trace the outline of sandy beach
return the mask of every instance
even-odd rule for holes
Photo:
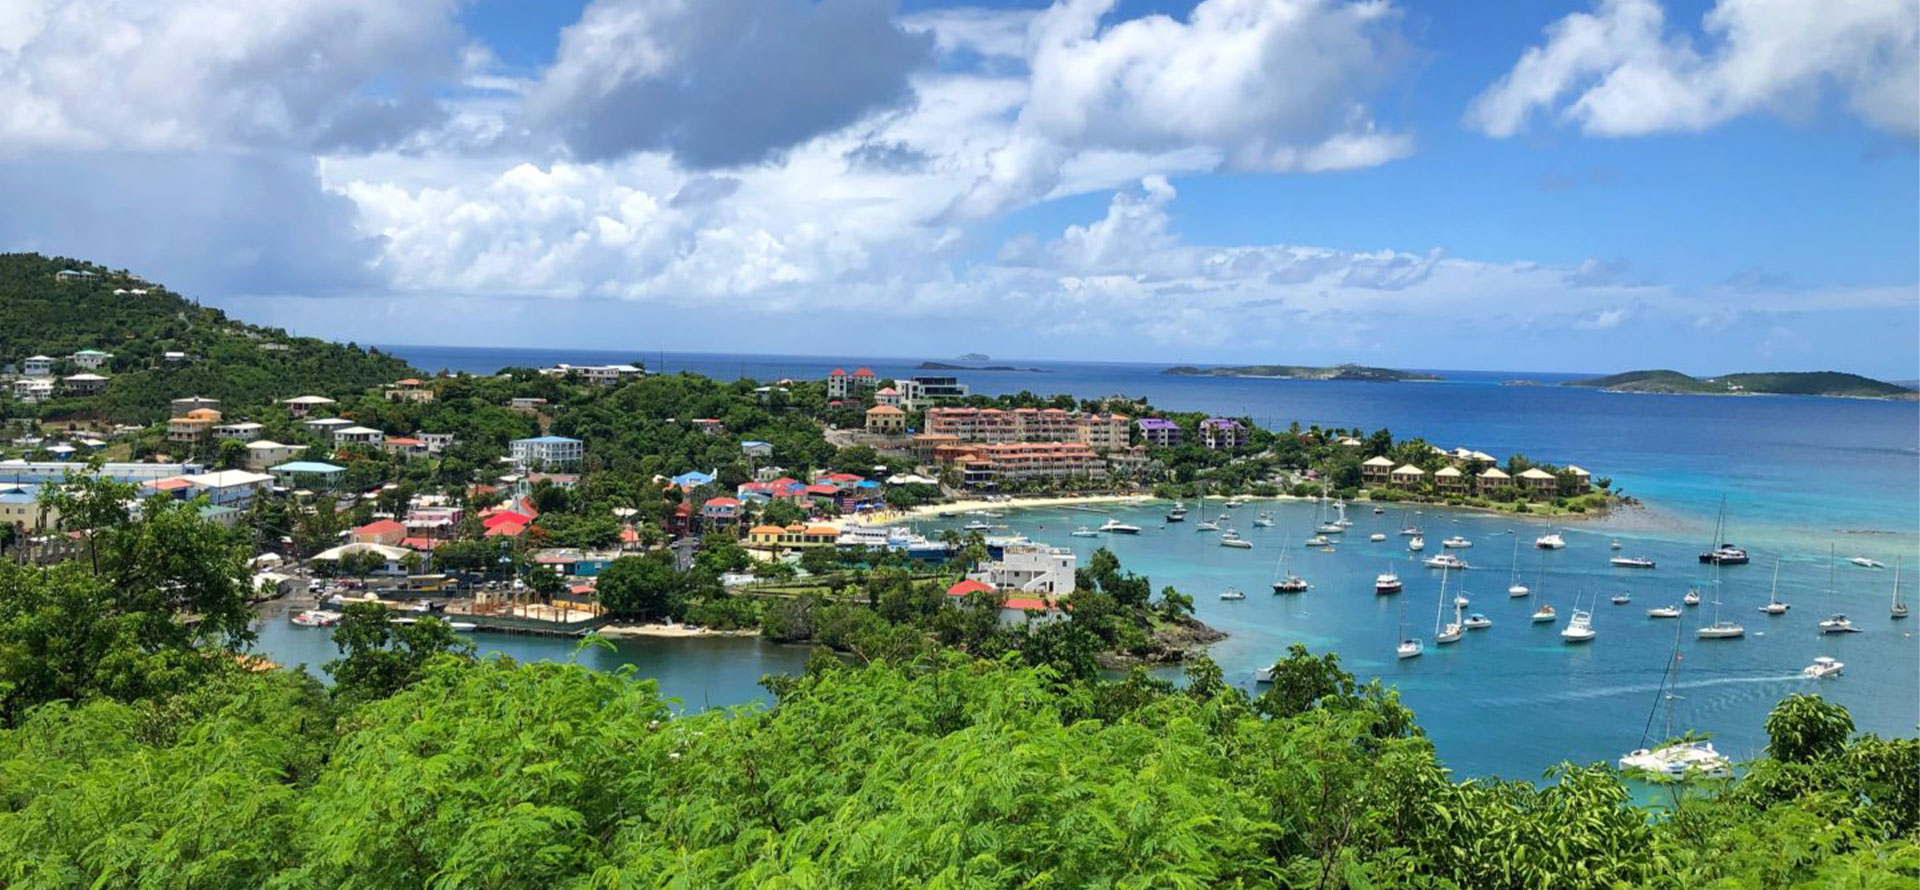
[[[759,630],[718,630],[675,623],[660,623],[662,624],[610,625],[599,628],[596,634],[610,639],[639,638],[749,637],[759,635]]]

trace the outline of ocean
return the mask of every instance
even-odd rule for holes
[[[1104,543],[1128,568],[1194,595],[1199,618],[1231,634],[1211,651],[1228,675],[1251,688],[1253,670],[1281,656],[1292,641],[1339,653],[1349,670],[1396,686],[1451,767],[1461,774],[1532,778],[1559,761],[1610,761],[1666,725],[1658,690],[1679,629],[1682,656],[1675,728],[1711,731],[1722,750],[1741,757],[1759,753],[1767,709],[1788,693],[1814,689],[1850,707],[1861,730],[1910,736],[1920,724],[1920,647],[1913,625],[1887,619],[1893,572],[1847,565],[1851,555],[1920,564],[1920,404],[1850,399],[1628,395],[1551,385],[1581,375],[1441,370],[1444,382],[1398,384],[1179,377],[1160,374],[1162,365],[996,359],[991,363],[1043,369],[1038,372],[951,372],[978,392],[1143,396],[1160,408],[1249,415],[1261,424],[1386,428],[1438,444],[1580,465],[1646,503],[1608,518],[1565,523],[1566,550],[1545,553],[1529,546],[1544,521],[1441,509],[1414,516],[1353,509],[1354,526],[1331,553],[1300,548],[1315,523],[1311,504],[1259,501],[1235,511],[1230,523],[1256,544],[1252,551],[1219,547],[1213,537],[1161,522],[1164,504],[1105,510],[1147,530],[1137,537],[1076,538],[1068,532],[1107,517],[1074,510],[1009,510],[1005,529],[1085,553]],[[805,650],[749,640],[636,640],[578,653],[562,640],[481,637],[482,648],[524,658],[578,659],[597,668],[633,664],[689,709],[766,701],[759,674],[801,667]],[[693,371],[719,378],[822,378],[832,367],[869,367],[884,378],[911,375],[919,359],[382,346],[422,369],[492,373],[501,367],[639,360],[653,372]],[[1403,663],[1392,656],[1400,631],[1431,639],[1441,575],[1412,562],[1397,531],[1403,520],[1426,526],[1429,556],[1453,533],[1475,542],[1463,555],[1474,568],[1453,579],[1495,625]],[[324,634],[275,622],[263,626],[262,649],[283,662],[318,664],[334,656]],[[1724,497],[1729,539],[1753,551],[1753,564],[1710,573],[1694,559],[1710,537]],[[1575,603],[1593,608],[1599,638],[1583,647],[1563,644],[1556,633]],[[1696,641],[1693,629],[1711,620],[1716,589],[1724,616],[1748,628],[1741,641]],[[1314,588],[1297,598],[1267,592],[1283,552]],[[1678,621],[1648,619],[1645,609],[1678,602],[1690,586],[1707,598]],[[1798,675],[1816,655],[1832,655],[1847,663],[1844,676],[1816,683]],[[1814,624],[1833,610],[1851,614],[1864,633],[1822,637]],[[1390,565],[1407,581],[1398,597],[1374,596],[1371,578]],[[1777,557],[1786,617],[1761,615]],[[1625,554],[1656,559],[1653,571],[1611,568],[1611,541]],[[1527,616],[1542,599],[1560,610],[1560,622],[1534,626]],[[1536,594],[1511,600],[1504,591],[1516,573]],[[1260,509],[1276,512],[1275,528],[1254,528],[1250,521]],[[967,521],[958,517],[921,524],[927,533]],[[1229,586],[1247,592],[1244,602],[1217,598]],[[1617,591],[1632,594],[1629,606],[1607,602]],[[1514,378],[1548,385],[1505,387]]]

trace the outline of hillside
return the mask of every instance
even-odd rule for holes
[[[43,412],[52,417],[88,416],[116,422],[144,423],[165,417],[168,399],[196,394],[216,398],[231,407],[249,407],[300,394],[345,395],[406,376],[412,371],[402,360],[378,352],[238,322],[217,309],[200,306],[159,284],[146,282],[126,272],[70,259],[28,254],[0,254],[0,363],[17,366],[25,357],[41,354],[64,360],[54,370],[61,376],[78,372],[63,359],[81,349],[95,349],[114,354],[110,364],[98,370],[111,378],[102,393],[84,398],[58,398],[43,405]],[[59,279],[57,274],[68,269],[95,273],[90,277]],[[168,363],[163,353],[184,352],[190,360]]]
[[[1437,381],[1443,378],[1431,374],[1349,364],[1326,367],[1279,365],[1265,365],[1210,367],[1179,366],[1166,369],[1162,373],[1167,375],[1186,376],[1242,377],[1312,380],[1341,380],[1374,382]]]
[[[1869,397],[1912,397],[1913,391],[1895,384],[1844,372],[1758,372],[1738,373],[1700,379],[1673,370],[1638,370],[1586,380],[1570,381],[1564,385],[1594,387],[1614,392],[1685,394],[1764,394]]]

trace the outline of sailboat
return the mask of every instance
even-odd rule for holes
[[[1326,514],[1328,502],[1323,494],[1319,504],[1319,513],[1317,519],[1316,533],[1324,534],[1340,534],[1344,532],[1346,527],[1335,521],[1330,521]]]
[[[1702,639],[1736,639],[1744,636],[1744,627],[1734,622],[1720,618],[1720,608],[1722,604],[1722,587],[1717,565],[1716,567],[1714,585],[1715,596],[1713,603],[1714,622],[1698,629],[1695,634]]]
[[[1401,609],[1399,635],[1400,639],[1396,649],[1397,657],[1401,660],[1418,657],[1423,653],[1423,646],[1420,640],[1407,636],[1405,616],[1406,608],[1406,603],[1403,599]]]
[[[1777,596],[1777,586],[1780,563],[1780,558],[1776,556],[1776,563],[1774,568],[1770,593],[1769,603],[1759,609],[1766,614],[1775,616],[1785,614],[1790,608],[1789,604],[1778,601]]]
[[[1446,599],[1445,595],[1448,572],[1443,571],[1442,583],[1438,602],[1436,608],[1436,620],[1434,640],[1439,645],[1451,644],[1461,639],[1464,631],[1460,618],[1459,612],[1462,607],[1456,605],[1456,614],[1454,622],[1442,626],[1441,622]]]
[[[1271,586],[1274,594],[1293,594],[1306,592],[1310,587],[1308,582],[1286,570],[1290,554],[1290,536],[1281,549],[1281,554],[1276,564],[1276,577]]]
[[[1618,759],[1617,765],[1620,769],[1647,772],[1666,778],[1681,781],[1699,778],[1729,778],[1732,774],[1731,760],[1715,750],[1711,743],[1703,740],[1670,742],[1657,748],[1640,747]],[[1660,690],[1667,707],[1664,737],[1673,739],[1675,710],[1678,701],[1679,673],[1682,662],[1680,629],[1676,624],[1676,638]],[[1643,730],[1642,745],[1650,741]]]
[[[1211,532],[1220,530],[1219,520],[1210,519],[1204,519],[1195,525],[1196,532]],[[1199,500],[1199,504],[1197,508],[1203,517],[1205,516],[1205,495],[1202,493]]]
[[[1819,632],[1823,634],[1838,633],[1849,633],[1857,631],[1850,619],[1842,613],[1834,612],[1827,618],[1820,621],[1818,625]],[[1827,592],[1830,609],[1835,592],[1835,588],[1833,572],[1835,555],[1830,544],[1829,569],[1829,584]]]
[[[1909,616],[1908,607],[1900,598],[1900,578],[1902,561],[1897,560],[1893,591],[1893,599],[1890,612],[1890,617],[1895,620],[1903,619]]]
[[[1696,587],[1689,587],[1688,591],[1683,597],[1683,602],[1685,606],[1691,607],[1696,606],[1701,602],[1701,597]]]
[[[1412,521],[1405,522],[1400,532],[1401,536],[1415,537],[1422,535],[1422,531],[1416,519],[1420,515],[1417,511],[1414,515],[1416,518]]]
[[[1713,539],[1708,550],[1700,554],[1699,562],[1717,565],[1733,565],[1749,563],[1749,555],[1746,551],[1725,541],[1725,527],[1726,499],[1723,495]]]
[[[1510,597],[1517,598],[1528,596],[1531,592],[1529,588],[1518,580],[1518,563],[1519,535],[1514,535],[1513,559],[1508,592]]]

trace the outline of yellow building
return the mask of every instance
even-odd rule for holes
[[[906,428],[906,415],[902,409],[889,405],[877,405],[866,412],[866,431],[870,433],[890,435],[904,433]]]

